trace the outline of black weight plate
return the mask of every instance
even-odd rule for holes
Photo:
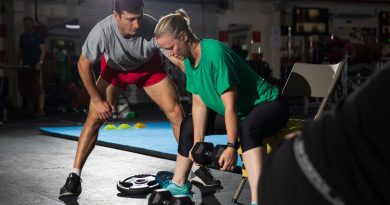
[[[134,175],[126,178],[122,180],[117,183],[117,189],[122,193],[133,195],[140,195],[147,194],[160,187],[158,183],[157,183],[155,179],[155,175],[147,174],[142,174],[138,175]]]

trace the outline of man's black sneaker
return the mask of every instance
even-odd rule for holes
[[[215,179],[212,175],[210,170],[206,167],[202,166],[200,168],[191,174],[192,175],[190,181],[194,186],[197,186],[200,190],[202,194],[211,194],[223,189],[223,188],[220,181]]]
[[[66,181],[65,185],[61,188],[60,192],[60,196],[78,196],[80,195],[82,190],[81,185],[81,181],[82,181],[80,177],[74,173],[70,173]]]

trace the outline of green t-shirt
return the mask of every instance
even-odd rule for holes
[[[187,57],[184,61],[186,78],[186,89],[191,93],[199,95],[206,106],[220,114],[225,115],[225,108],[221,98],[221,95],[229,88],[233,86],[237,87],[237,106],[238,111],[237,115],[240,120],[244,119],[245,117],[255,105],[265,101],[272,101],[276,99],[278,95],[278,89],[268,83],[254,72],[245,61],[226,45],[216,40],[210,39],[201,39],[201,57],[197,67],[193,67],[189,59]]]

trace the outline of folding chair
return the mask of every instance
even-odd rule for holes
[[[315,119],[322,113],[329,98],[342,72],[344,62],[338,62],[340,63],[330,65],[322,64],[295,63],[287,80],[282,91],[282,95],[286,97],[316,97],[323,98],[316,114]],[[275,136],[266,139],[264,145],[265,143],[268,154],[271,150],[272,144],[273,144],[281,140],[285,135],[294,131],[300,130],[303,124],[304,120],[300,119],[289,119],[287,127],[283,129]],[[247,172],[243,163],[242,170],[242,178],[232,199],[233,202],[236,203],[247,180]],[[238,152],[243,162],[241,146],[238,150]]]

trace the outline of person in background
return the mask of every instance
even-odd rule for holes
[[[183,61],[182,69],[186,75],[186,88],[192,95],[193,100],[192,109],[192,115],[186,116],[181,124],[179,144],[175,170],[173,178],[162,183],[164,188],[168,189],[173,195],[184,195],[191,196],[190,186],[187,180],[193,161],[191,151],[195,143],[204,141],[205,135],[215,131],[216,120],[221,119],[223,126],[223,133],[227,134],[227,147],[222,154],[219,160],[220,170],[233,170],[236,166],[238,138],[243,151],[243,159],[248,175],[251,192],[252,205],[258,204],[258,187],[262,165],[263,139],[277,133],[281,129],[286,126],[289,115],[288,103],[279,95],[279,89],[271,85],[253,71],[244,60],[225,44],[213,39],[198,39],[189,25],[190,19],[184,10],[180,9],[175,13],[162,17],[157,24],[155,31],[155,38],[160,47],[168,51],[170,55]],[[222,117],[216,117],[217,113]]]
[[[23,97],[26,104],[29,115],[34,114],[39,117],[45,115],[45,96],[43,80],[43,74],[42,67],[44,62],[46,51],[45,38],[40,32],[34,31],[34,20],[30,17],[25,17],[23,21],[25,32],[21,34],[19,41],[19,50],[18,55],[23,65],[27,65],[31,68],[29,69],[18,70],[18,85],[20,93]],[[38,109],[36,113],[34,107],[35,99],[38,99]]]

